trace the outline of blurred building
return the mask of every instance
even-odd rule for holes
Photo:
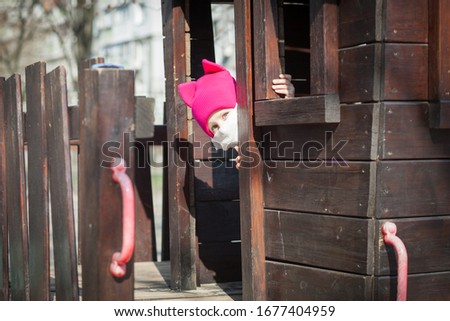
[[[163,123],[163,108],[165,87],[161,7],[161,2],[141,0],[132,1],[116,0],[100,0],[97,4],[97,15],[94,21],[94,34],[92,56],[99,56],[104,57],[106,62],[122,65],[126,68],[135,70],[136,79],[135,84],[135,94],[155,98],[155,115],[157,124]]]

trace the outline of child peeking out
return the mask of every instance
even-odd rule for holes
[[[205,74],[201,77],[194,81],[183,83],[178,86],[179,93],[186,105],[190,107],[194,118],[206,134],[211,137],[212,142],[216,148],[226,150],[230,148],[234,148],[239,152],[238,143],[236,88],[236,83],[229,71],[222,66],[207,60],[203,58],[202,63]],[[277,94],[282,95],[286,98],[294,97],[294,88],[291,82],[291,76],[287,74],[280,74],[278,79],[274,79],[272,88]]]

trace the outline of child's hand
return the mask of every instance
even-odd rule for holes
[[[273,83],[272,87],[275,92],[280,95],[284,95],[284,98],[291,98],[295,97],[295,89],[291,82],[292,78],[290,74],[280,74],[278,79],[274,79],[272,83]]]
[[[239,170],[241,162],[241,157],[242,156],[238,155],[235,160],[236,160],[236,168]],[[234,148],[239,154],[239,146],[235,146]]]

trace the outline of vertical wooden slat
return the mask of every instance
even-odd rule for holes
[[[187,121],[187,110],[178,94],[177,85],[186,81],[186,67],[185,18],[185,10],[184,1],[163,1],[162,7],[163,13],[163,31],[165,38],[164,48],[165,53],[166,97],[167,119],[167,135],[169,143],[168,163],[170,164],[168,171],[169,216],[170,236],[171,289],[181,290],[196,289],[196,253],[194,219],[190,212],[190,177],[192,173],[188,167],[189,147],[188,143],[189,139]]]
[[[254,37],[253,41],[254,49],[254,62],[255,100],[275,98],[280,98],[272,89],[272,80],[278,77],[282,70],[280,61],[278,43],[278,0],[254,0],[253,13]]]
[[[20,75],[16,74],[7,79],[4,86],[5,121],[6,169],[6,185],[8,189],[6,197],[7,204],[9,241],[10,253],[9,252],[10,264],[11,299],[15,300],[29,300],[28,240],[26,194],[25,175],[22,108],[21,79]]]
[[[45,98],[47,109],[48,160],[50,181],[50,191],[54,256],[56,295],[56,300],[78,300],[78,283],[74,218],[70,150],[66,76],[65,68],[60,66],[45,76]]]
[[[450,18],[450,0],[433,0],[429,2],[429,73],[429,84],[428,88],[430,103],[430,126],[434,128],[450,128],[450,77],[448,71],[450,68],[450,61],[449,57],[450,49],[450,28],[449,24]]]
[[[80,136],[81,124],[81,117],[84,113],[84,107],[85,105],[84,100],[85,98],[83,94],[85,91],[84,86],[84,76],[85,70],[89,68],[93,65],[99,63],[104,63],[104,58],[100,57],[96,57],[81,61],[78,65],[78,107],[79,117],[78,128],[76,129]],[[83,194],[80,189],[83,184],[85,184],[85,178],[79,175],[78,178],[78,212],[81,207],[79,206],[85,203],[83,199]],[[78,145],[78,173],[80,173],[80,160],[82,157],[82,152]],[[78,250],[79,258],[78,262],[81,266],[83,256],[81,252],[81,243],[79,242]],[[83,238],[83,229],[79,228],[78,232],[78,236],[80,240]],[[82,216],[78,215],[78,223],[81,227],[81,217]],[[80,137],[78,137],[78,143]]]
[[[0,264],[0,300],[8,300],[9,287],[8,282],[9,282],[8,261],[8,236],[6,200],[6,168],[5,131],[5,123],[4,114],[5,110],[4,105],[4,85],[5,79],[0,76],[0,240],[2,243],[0,247],[0,258],[2,261]]]
[[[29,233],[30,251],[29,255],[30,265],[30,300],[50,300],[50,265],[49,232],[48,178],[47,153],[47,142],[45,114],[45,93],[44,78],[46,71],[46,64],[42,62],[38,62],[26,68],[26,81],[27,121],[26,123],[28,151],[28,182],[29,190],[28,194],[29,206]]]
[[[316,0],[310,2],[310,54],[311,60],[310,64],[311,68],[311,95],[320,94],[337,94],[339,87],[338,60],[338,8],[336,0]]]
[[[262,172],[261,159],[255,143],[253,121],[253,103],[252,86],[253,76],[252,71],[253,67],[252,62],[252,4],[250,0],[237,0],[235,5],[236,51],[237,88],[239,139],[241,146],[242,165],[239,175],[241,224],[243,300],[264,300],[266,296],[264,238],[264,218],[262,184]]]
[[[80,147],[80,194],[82,201],[79,205],[79,214],[81,218],[81,240],[83,300],[133,300],[133,259],[128,263],[126,275],[119,279],[114,278],[109,270],[113,253],[121,250],[122,242],[122,200],[120,186],[112,180],[111,166],[114,157],[125,156],[123,139],[126,134],[130,134],[130,141],[134,140],[134,72],[130,70],[116,69],[90,69],[84,71],[84,92],[80,93],[83,97],[84,106],[81,110]],[[130,178],[134,176],[132,167],[127,167],[127,173]],[[132,163],[133,159],[125,159],[127,166]]]

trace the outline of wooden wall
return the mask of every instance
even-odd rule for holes
[[[440,10],[429,9],[429,0],[401,1],[341,0],[338,5],[339,16],[339,96],[341,107],[340,122],[336,124],[280,125],[262,127],[263,155],[266,159],[263,175],[265,218],[265,234],[267,298],[273,300],[390,300],[396,297],[396,276],[395,256],[391,247],[384,244],[380,226],[388,220],[397,223],[399,237],[405,242],[409,257],[408,300],[449,300],[450,274],[450,203],[448,196],[450,189],[450,135],[447,129],[429,128],[429,62],[430,20]],[[448,32],[448,23],[443,31]]]

